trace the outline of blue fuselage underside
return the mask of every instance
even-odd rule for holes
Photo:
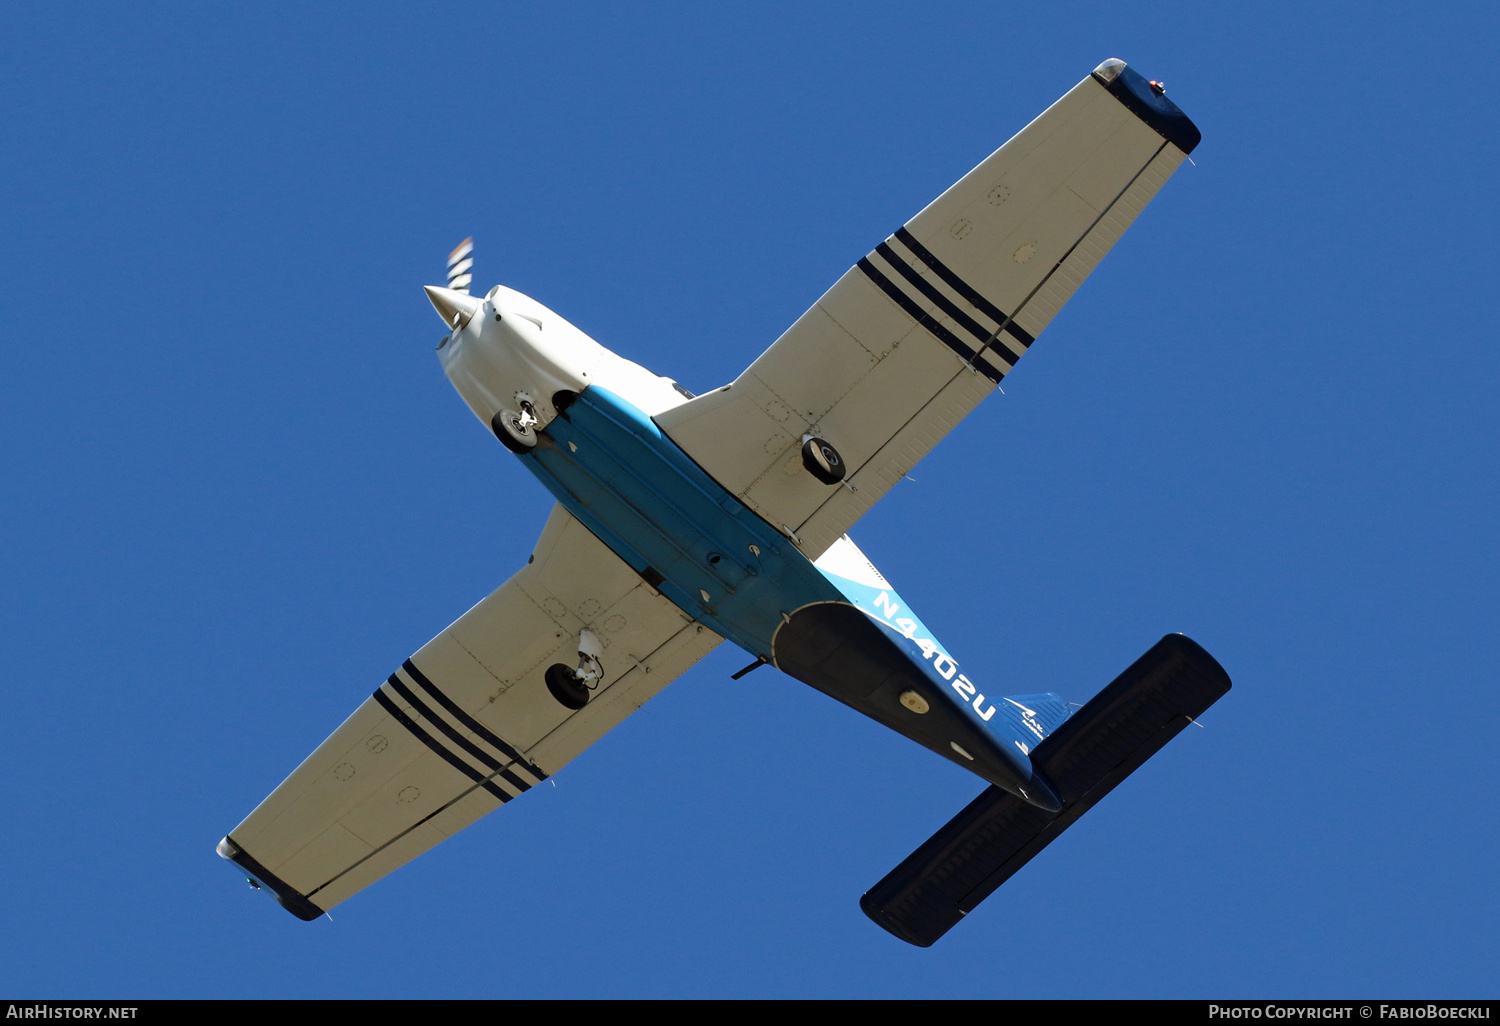
[[[767,663],[787,663],[786,639],[795,636],[816,647],[807,625],[834,621],[814,611],[830,603],[853,611],[870,604],[858,586],[823,573],[789,540],[715,481],[635,406],[597,386],[584,390],[541,432],[537,446],[521,459],[563,506],[657,590],[698,621]],[[841,682],[813,670],[798,677],[999,785],[1018,791],[1032,784],[1032,768],[1025,749],[1036,740],[1019,729],[1011,712],[997,697],[983,716],[984,696],[973,707],[952,692],[953,662],[945,673],[911,635],[866,608],[855,621],[843,620],[841,630],[861,632],[857,622],[867,620],[895,657]],[[900,708],[899,689],[920,691],[935,713],[916,717]],[[779,650],[777,632],[801,615],[803,629],[783,634]],[[954,742],[969,755],[967,764],[953,749]]]
[[[533,453],[523,460],[566,509],[663,594],[690,615],[753,654],[771,660],[773,637],[785,614],[816,601],[844,601],[843,595],[794,545],[712,479],[639,410],[605,390],[595,387],[586,390],[546,429]]]

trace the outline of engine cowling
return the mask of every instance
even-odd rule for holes
[[[438,353],[447,377],[478,418],[492,428],[498,417],[519,416],[538,432],[558,414],[552,398],[560,393],[576,394],[592,383],[591,373],[602,355],[603,348],[566,321],[520,294],[499,286],[481,300],[444,289],[428,288],[441,315],[449,305],[457,312],[456,327],[439,346]]]

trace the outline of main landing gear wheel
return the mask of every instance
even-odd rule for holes
[[[817,480],[828,485],[836,485],[844,479],[846,472],[846,465],[835,448],[825,440],[808,435],[804,437],[801,453],[804,466]]]
[[[550,666],[545,672],[545,681],[549,691],[556,700],[565,707],[575,711],[583,708],[589,700],[590,692],[584,681],[579,678],[573,668],[561,663],[557,663]]]
[[[582,629],[579,635],[577,647],[579,662],[576,668],[560,663],[553,664],[545,671],[544,678],[549,691],[558,702],[570,710],[581,710],[587,703],[591,693],[598,688],[605,679],[601,660],[603,645],[598,636],[588,629]]]
[[[537,436],[533,427],[534,418],[527,418],[524,413],[507,410],[502,410],[495,414],[491,421],[492,430],[498,439],[512,452],[518,455],[526,455],[537,445]]]

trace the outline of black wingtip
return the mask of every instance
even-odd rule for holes
[[[877,900],[872,900],[871,896],[872,892],[867,892],[859,899],[860,908],[871,921],[899,940],[918,947],[931,947],[953,924],[941,925],[924,934],[908,928],[906,923],[894,916]]]
[[[1180,108],[1165,95],[1165,88],[1161,83],[1149,81],[1117,58],[1102,63],[1092,74],[1094,78],[1151,128],[1188,155],[1201,142],[1201,132]]]
[[[281,906],[302,921],[313,921],[323,916],[326,912],[315,905],[306,897],[264,867],[227,836],[219,842],[216,851],[220,856],[236,864],[265,889],[269,890]]]

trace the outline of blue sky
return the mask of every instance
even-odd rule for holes
[[[49,996],[1494,996],[1499,961],[1496,641],[1495,16],[1488,6],[948,5],[265,5],[244,8],[48,5],[10,12],[0,46],[0,293],[6,342],[0,349],[0,618],[8,664],[0,991]],[[863,918],[857,897],[982,788],[975,778],[773,670],[727,680],[748,659],[726,645],[554,779],[310,925],[246,888],[212,846],[409,654],[524,562],[552,502],[468,413],[431,353],[442,328],[421,294],[456,241],[474,235],[477,279],[529,292],[619,352],[700,391],[731,380],[847,267],[1102,61],[1114,55],[1166,84],[1205,140],[1010,378],[852,533],[955,655],[1015,693],[1051,690],[1086,699],[1167,631],[1184,631],[1218,657],[1236,683],[1229,695],[929,951],[898,943]]]

